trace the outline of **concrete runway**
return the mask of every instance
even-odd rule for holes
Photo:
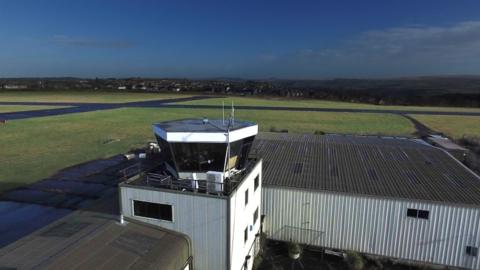
[[[202,99],[213,98],[216,96],[194,96],[192,97],[157,100],[122,103],[87,103],[65,102],[0,102],[0,105],[21,105],[34,106],[38,105],[43,106],[71,106],[67,108],[44,109],[38,110],[24,111],[0,113],[0,120],[15,120],[62,115],[85,112],[105,110],[133,107],[143,107],[147,108],[158,107],[162,107],[168,103],[172,103],[197,100]]]
[[[197,109],[222,109],[222,105],[199,105],[173,104],[179,102],[205,99],[210,98],[214,98],[217,96],[194,96],[192,97],[145,101],[122,103],[80,103],[58,102],[0,102],[0,105],[31,105],[54,106],[72,106],[68,108],[45,109],[40,110],[0,113],[0,120],[13,120],[52,116],[77,113],[93,111],[107,110],[121,108],[139,107],[144,108],[174,108]],[[413,110],[389,110],[383,109],[379,110],[369,109],[317,108],[295,107],[263,106],[234,106],[238,110],[263,110],[286,111],[315,112],[338,112],[361,113],[383,113],[403,115],[412,114],[435,115],[468,116],[480,116],[480,112],[431,111]]]

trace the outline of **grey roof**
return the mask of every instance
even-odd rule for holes
[[[440,137],[436,136],[431,136],[426,139],[429,141],[433,144],[443,148],[450,151],[458,150],[459,151],[468,151],[467,149],[455,143],[447,138]]]
[[[408,139],[331,135],[324,136],[280,133],[260,133],[255,140],[252,154],[263,158],[263,185],[268,186],[279,186],[387,197],[476,205],[480,205],[480,178],[444,151],[417,140]]]
[[[208,119],[208,122],[201,119],[184,119],[182,120],[177,120],[162,122],[154,124],[154,126],[158,127],[167,132],[223,132],[227,131],[228,125],[228,121],[226,120],[224,121],[216,119]],[[252,122],[242,121],[235,120],[230,127],[231,131],[251,126],[255,126],[256,124]]]
[[[188,239],[181,235],[145,224],[129,222],[125,225],[118,224],[115,216],[86,211],[77,211],[72,214],[53,223],[5,247],[0,250],[0,269],[113,269],[117,270],[128,269],[182,269],[191,256],[191,247]],[[113,201],[109,200],[104,205],[111,205]]]

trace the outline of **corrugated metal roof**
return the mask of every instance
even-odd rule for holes
[[[480,178],[442,150],[410,139],[386,137],[330,135],[322,136],[307,134],[268,133],[261,133],[256,138],[252,154],[263,158],[263,185],[281,186],[386,197],[423,200],[476,205],[480,205]]]

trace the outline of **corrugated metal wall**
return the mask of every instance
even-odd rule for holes
[[[172,192],[164,192],[137,188],[121,187],[121,197],[122,213],[127,217],[136,219],[165,228],[184,233],[190,237],[193,247],[193,256],[194,268],[200,270],[223,270],[226,268],[227,228],[227,200],[223,199],[197,195],[190,195]],[[173,205],[173,222],[152,219],[133,216],[132,204],[132,200],[138,200],[159,203],[163,203]]]
[[[480,209],[451,205],[445,205],[433,203],[388,199],[376,197],[358,196],[344,194],[264,186],[262,198],[262,214],[266,215],[264,230],[269,238],[286,241],[294,241],[307,244],[346,250],[354,250],[360,252],[417,261],[476,269],[480,269],[479,257],[474,257],[466,254],[466,245],[480,247]],[[407,208],[430,210],[430,216],[428,220],[407,217]]]

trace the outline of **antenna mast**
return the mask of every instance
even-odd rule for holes
[[[222,125],[225,126],[225,110],[224,101],[222,101]]]
[[[234,126],[234,116],[235,118],[234,113],[234,102],[232,99],[231,117],[232,126],[233,124]]]

